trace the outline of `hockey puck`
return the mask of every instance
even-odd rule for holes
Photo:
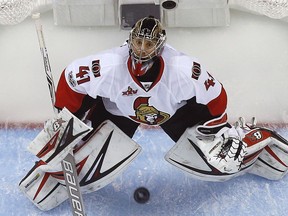
[[[146,203],[149,199],[150,198],[150,194],[147,188],[143,187],[141,187],[137,188],[134,192],[134,198],[137,203],[141,203],[142,204]]]

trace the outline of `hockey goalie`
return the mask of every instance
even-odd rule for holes
[[[87,193],[95,191],[111,182],[127,167],[140,151],[141,147],[133,141],[133,135],[140,124],[151,126],[158,125],[175,143],[172,149],[166,154],[165,159],[173,165],[197,178],[209,181],[225,181],[248,172],[273,180],[281,179],[287,172],[288,158],[288,144],[286,140],[275,132],[265,128],[257,127],[255,119],[250,123],[246,123],[242,117],[233,125],[229,124],[226,112],[227,104],[227,96],[223,85],[209,73],[203,64],[197,59],[178,51],[166,44],[166,31],[158,20],[152,17],[146,17],[139,20],[130,31],[128,40],[124,45],[73,61],[62,73],[57,87],[55,107],[61,111],[58,116],[46,122],[44,129],[29,146],[29,150],[40,159],[20,183],[19,187],[36,206],[43,210],[48,210],[55,207],[68,198],[67,190],[63,176],[61,163],[70,151],[74,154],[77,171],[77,175],[82,193]]]

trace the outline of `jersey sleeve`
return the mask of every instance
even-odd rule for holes
[[[76,113],[80,108],[82,104],[82,102],[85,96],[85,94],[79,93],[71,89],[71,87],[69,86],[65,77],[65,70],[64,70],[61,75],[57,86],[56,94],[56,98],[55,107],[59,109],[63,109],[65,107],[70,111],[73,113]]]
[[[227,103],[227,95],[225,90],[223,86],[224,85],[221,85],[221,89],[220,94],[209,102],[208,102],[207,106],[209,111],[210,111],[211,115],[216,116],[222,115],[225,111],[226,113]]]
[[[193,79],[193,74],[195,74],[195,65],[200,64],[196,62],[193,62],[192,70],[192,78],[195,85],[196,97],[196,102],[205,105],[209,113],[206,124],[217,126],[218,125],[225,125],[228,119],[226,111],[227,105],[227,95],[225,89],[222,84],[209,73],[204,66],[201,66],[200,71],[201,73],[198,79],[194,76]]]
[[[179,83],[182,83],[180,87],[183,97],[187,100],[191,99],[191,98],[195,97],[196,101],[195,102],[202,105],[206,106],[207,110],[208,110],[212,117],[217,117],[221,115],[226,112],[227,102],[227,95],[223,85],[208,72],[205,66],[200,63],[198,59],[185,56],[181,56],[178,64],[182,71],[182,77],[178,78],[180,80]]]
[[[225,90],[222,84],[216,79],[203,67],[201,69],[201,74],[198,80],[194,79],[193,81],[195,85],[196,98],[196,102],[202,104],[206,105],[209,111],[212,116],[219,116],[226,112],[227,104],[227,95]]]
[[[113,76],[108,74],[112,71],[113,73],[113,67],[109,67],[114,56],[111,51],[103,53],[87,56],[83,58],[77,59],[70,64],[66,68],[62,73],[59,80],[56,93],[56,98],[55,107],[59,109],[63,109],[65,107],[71,112],[78,117],[81,116],[93,106],[93,104],[98,96],[104,97],[108,97],[110,93],[110,89],[112,88]]]

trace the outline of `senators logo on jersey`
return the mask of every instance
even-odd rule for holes
[[[101,67],[100,66],[100,60],[96,60],[92,61],[92,71],[95,77],[99,77],[101,75],[100,72]]]
[[[156,109],[156,108],[150,105],[148,101],[150,97],[138,97],[134,102],[134,104],[135,116],[128,116],[131,118],[135,121],[146,124],[151,125],[156,125],[160,124],[164,122],[170,118],[170,115],[167,113],[165,113]]]
[[[201,74],[201,65],[199,63],[195,62],[193,62],[192,71],[192,76],[190,76],[194,79],[198,80],[198,79]]]

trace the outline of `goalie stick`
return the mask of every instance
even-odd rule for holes
[[[37,14],[33,14],[32,17],[35,21],[35,25],[37,33],[38,40],[41,54],[43,59],[44,67],[47,81],[49,89],[50,96],[54,113],[57,114],[58,112],[54,105],[55,103],[55,87],[51,69],[48,53],[45,43],[40,17],[40,13],[35,13]]]
[[[85,213],[82,195],[80,189],[75,161],[72,150],[63,160],[61,163],[65,180],[67,192],[68,193],[71,206],[72,210],[73,216],[86,215]],[[55,101],[55,87],[53,78],[47,49],[45,43],[42,26],[40,19],[40,13],[36,13],[31,16],[34,20],[38,38],[39,45],[43,60],[45,72],[49,89],[53,109],[55,116],[58,112],[54,105]]]

